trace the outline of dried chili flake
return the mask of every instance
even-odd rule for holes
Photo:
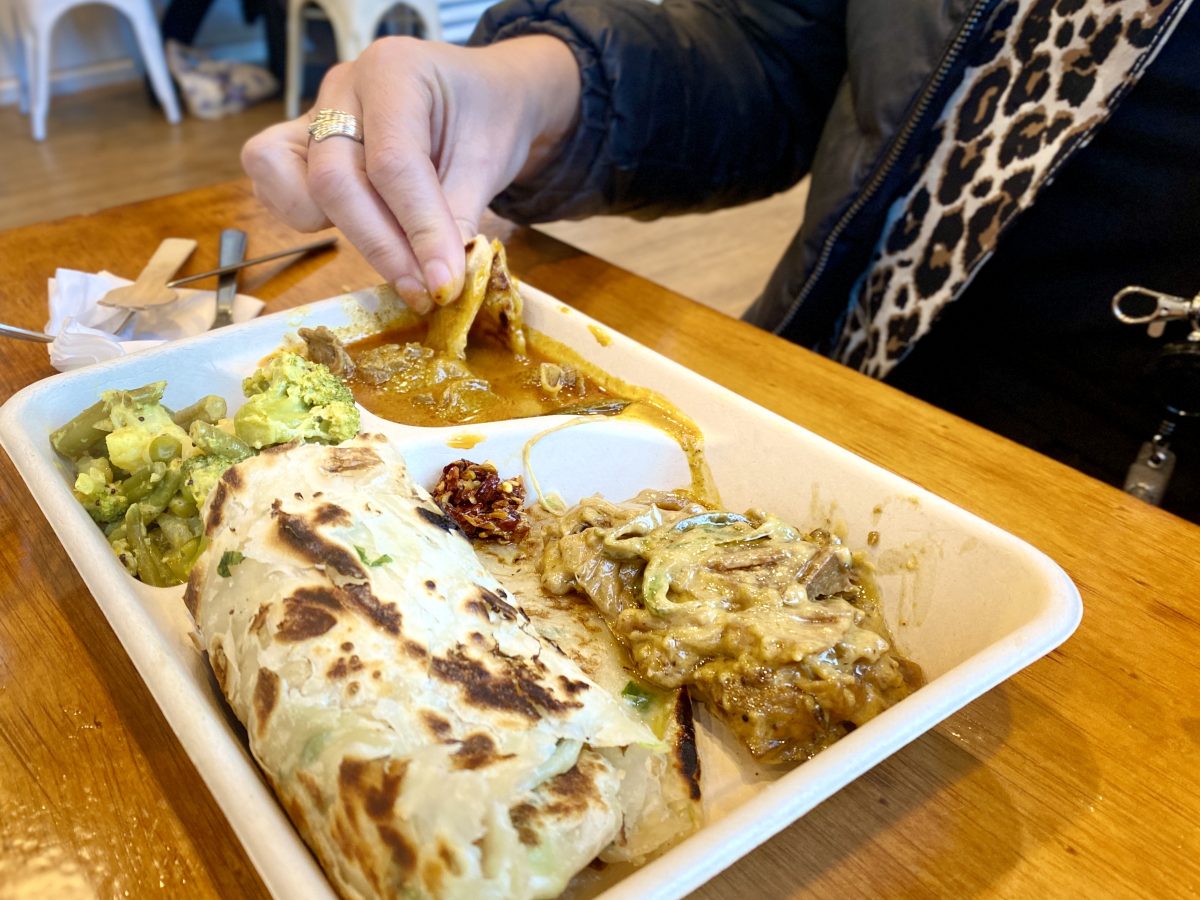
[[[509,543],[521,540],[528,532],[529,526],[524,510],[525,491],[521,475],[501,480],[496,467],[489,463],[473,463],[463,458],[445,466],[442,475],[432,493],[434,499],[445,514],[453,520],[469,538]]]

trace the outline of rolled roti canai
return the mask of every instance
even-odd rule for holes
[[[247,732],[252,753],[293,821],[343,896],[554,897],[576,873],[605,852],[620,860],[651,852],[694,828],[694,816],[663,815],[650,809],[680,799],[679,778],[667,789],[646,780],[673,751],[621,696],[599,686],[555,643],[542,637],[515,597],[481,564],[469,543],[420,486],[411,483],[401,456],[381,437],[362,436],[341,446],[291,445],[262,453],[226,471],[203,510],[209,546],[194,568],[186,596],[218,684]],[[653,823],[654,841],[638,840],[635,831],[641,822]]]

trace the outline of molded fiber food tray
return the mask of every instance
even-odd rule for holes
[[[697,708],[706,820],[704,828],[663,856],[606,887],[604,898],[678,897],[693,889],[891,754],[990,688],[1053,649],[1070,635],[1082,616],[1079,593],[1061,569],[1029,544],[607,329],[544,293],[523,286],[528,323],[615,376],[659,392],[693,418],[705,433],[707,458],[725,506],[735,511],[761,506],[802,527],[831,526],[854,549],[864,549],[876,566],[887,620],[900,649],[923,667],[929,684],[808,762],[783,772],[756,766]],[[104,537],[71,495],[68,469],[49,447],[48,433],[111,389],[167,379],[166,404],[180,407],[207,393],[221,393],[237,408],[241,379],[298,327],[322,324],[363,334],[390,302],[370,290],[270,316],[41,381],[17,393],[0,410],[0,440],[272,893],[279,898],[332,897],[333,890],[261,777],[245,745],[231,727],[215,683],[188,635],[192,627],[179,588],[155,589],[131,580],[111,553]],[[568,503],[597,492],[620,501],[647,487],[670,488],[688,484],[686,462],[677,445],[657,429],[620,419],[599,418],[543,436],[532,445],[530,464],[544,492],[558,492]],[[444,464],[462,456],[495,462],[503,475],[523,471],[522,450],[565,416],[443,428],[403,427],[364,413],[363,430],[385,432],[401,448],[416,479],[430,488]],[[483,439],[469,451],[455,450],[448,441],[463,434]]]

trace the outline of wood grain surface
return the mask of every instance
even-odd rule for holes
[[[1200,892],[1200,793],[1195,774],[1200,754],[1200,708],[1193,651],[1200,641],[1194,594],[1200,584],[1198,528],[797,347],[664,290],[534,231],[517,230],[508,236],[513,268],[523,279],[721,384],[984,517],[1042,549],[1064,567],[1084,595],[1085,615],[1079,631],[1060,649],[996,688],[856,781],[702,888],[699,897],[878,896],[1190,896]],[[266,890],[9,460],[0,458],[0,897],[260,897]],[[201,241],[184,274],[214,266],[219,228],[236,225],[250,233],[249,255],[267,253],[303,239],[266,215],[242,181],[0,234],[0,320],[32,329],[44,326],[46,280],[58,266],[135,275],[161,238],[180,235]],[[252,270],[241,288],[266,300],[269,312],[373,284],[376,278],[357,253],[344,244],[291,266]],[[0,400],[51,372],[43,345],[7,342],[0,372]]]

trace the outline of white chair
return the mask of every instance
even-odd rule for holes
[[[371,43],[385,14],[395,7],[404,6],[416,12],[424,25],[424,38],[432,40],[441,40],[438,0],[326,0],[288,0],[287,33],[287,60],[285,94],[285,106],[288,119],[298,116],[303,77],[304,8],[311,2],[323,10],[333,29],[337,55],[340,61],[352,61]]]
[[[50,65],[52,32],[59,19],[71,9],[97,0],[15,0],[15,26],[24,46],[24,60],[14,59],[18,69],[25,68],[24,77],[19,72],[18,77],[23,84],[27,79],[33,138],[44,141],[50,96]],[[181,119],[179,103],[167,68],[160,29],[150,0],[98,0],[122,13],[131,23],[155,93],[169,122],[178,123]]]
[[[16,0],[0,0],[0,55],[11,61],[11,65],[17,81],[18,106],[21,113],[26,114],[29,110],[29,90],[24,58],[24,53],[17,19]]]

